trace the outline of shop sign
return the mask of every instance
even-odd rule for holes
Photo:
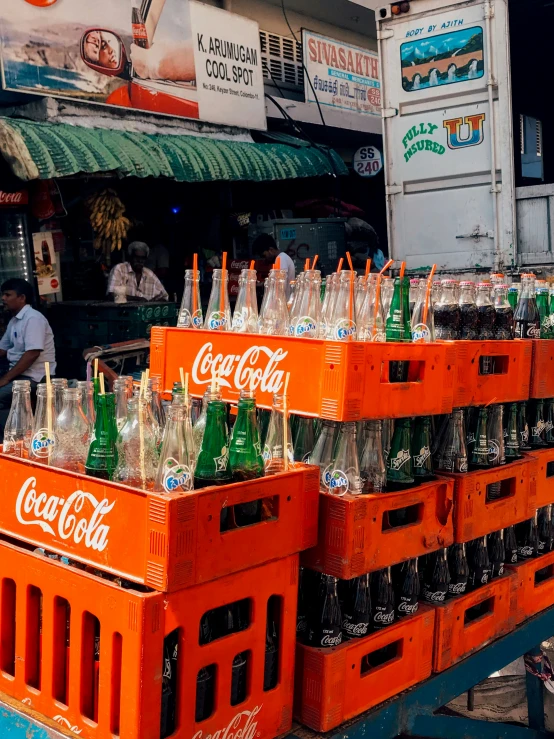
[[[306,102],[348,110],[365,115],[381,116],[381,93],[379,75],[378,55],[374,52],[337,41],[303,29],[303,50],[305,65],[305,90]]]
[[[109,105],[248,128],[266,129],[263,77],[258,24],[250,19],[190,0],[150,0],[142,3],[142,8],[128,2],[108,0],[66,0],[43,5],[18,1],[16,13],[10,3],[0,3],[0,49],[3,87],[9,90]]]
[[[365,146],[357,150],[353,158],[353,167],[355,172],[362,177],[372,177],[378,174],[383,169],[383,160],[382,155],[378,148],[374,146]]]
[[[20,206],[28,204],[28,191],[26,190],[19,191],[13,192],[6,192],[0,189],[0,207],[5,206]]]
[[[54,243],[54,237],[52,232],[38,232],[33,234],[33,244],[39,295],[45,295],[59,293],[61,289],[61,284],[59,270],[59,264]]]

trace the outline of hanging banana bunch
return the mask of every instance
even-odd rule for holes
[[[132,223],[125,215],[125,207],[115,191],[111,189],[107,189],[88,198],[86,202],[90,212],[90,221],[95,233],[94,248],[102,250],[106,256],[111,252],[121,249],[123,241],[127,236],[128,231]]]

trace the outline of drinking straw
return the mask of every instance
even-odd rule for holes
[[[423,318],[423,324],[426,325],[427,319],[432,286],[433,279],[437,266],[436,264],[433,264],[430,274],[427,281],[427,285],[426,292],[424,309]]]
[[[284,465],[284,472],[288,471],[288,425],[287,421],[288,415],[288,409],[287,396],[290,377],[290,372],[287,372],[285,380],[283,403],[283,443]]]
[[[385,265],[379,274],[382,275],[383,275],[386,270],[394,263],[394,261],[393,259],[389,259],[389,260]]]
[[[319,254],[316,254],[313,261],[311,268],[313,270],[315,269],[318,259]]]
[[[100,386],[100,393],[101,395],[105,395],[105,384],[104,375],[102,372],[99,374]]]
[[[225,299],[225,285],[227,257],[227,252],[223,252],[221,275],[220,307],[220,311],[223,317],[226,318]],[[223,323],[219,329],[221,330],[224,328]]]
[[[181,385],[184,390],[185,387],[185,381],[184,374],[184,370],[181,366],[180,369],[180,373]]]
[[[403,279],[405,273],[406,263],[404,260],[401,264],[400,273],[400,279]]]
[[[189,397],[189,373],[185,373],[185,381],[184,385],[185,391],[185,401],[188,407]]]
[[[197,302],[197,287],[198,265],[198,255],[196,252],[193,256],[193,317],[196,312],[198,307]]]
[[[495,397],[487,403],[484,407],[486,408],[492,404],[493,404],[497,401],[497,397]]]
[[[376,335],[377,331],[377,316],[380,305],[380,299],[381,283],[382,277],[380,273],[377,278],[376,286],[374,311],[372,333],[372,339],[374,339]]]
[[[337,273],[340,273],[342,269],[343,261],[344,261],[342,257],[339,260],[338,266],[337,269]]]
[[[368,276],[369,278],[371,267],[372,261],[369,257],[366,262],[365,277],[364,281],[367,285]]]
[[[353,321],[354,295],[354,272],[353,265],[350,253],[347,250],[346,254],[349,265],[350,271],[350,285],[349,308],[349,329],[352,325]],[[349,335],[349,341],[352,337],[352,334]]]
[[[147,376],[148,370],[141,375],[141,389],[139,397],[138,406],[139,430],[139,441],[140,445],[139,450],[139,454],[141,477],[142,487],[145,488],[146,477],[145,472],[144,445],[144,411],[146,400],[145,395],[148,381]]]
[[[310,262],[309,258],[306,258],[305,262],[304,271],[306,271],[310,269]]]
[[[250,270],[254,270],[255,266],[255,260],[251,260],[250,265]]]
[[[47,426],[48,439],[49,441],[52,437],[52,389],[50,373],[50,363],[45,361],[45,371],[47,390]],[[50,463],[51,446],[49,443],[48,448],[48,463]]]
[[[280,270],[281,268],[281,255],[279,255],[275,263],[275,268]]]
[[[98,378],[98,358],[97,356],[94,360],[94,377],[95,379]]]

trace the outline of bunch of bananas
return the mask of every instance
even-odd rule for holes
[[[125,215],[125,207],[115,191],[111,189],[107,189],[88,198],[87,203],[90,210],[90,221],[95,233],[94,244],[94,249],[102,249],[106,254],[122,248],[122,242],[126,237],[132,222]]]

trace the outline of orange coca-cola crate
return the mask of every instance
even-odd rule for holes
[[[554,341],[542,339],[532,340],[533,352],[531,375],[530,398],[549,398],[554,397]]]
[[[404,492],[356,496],[348,494],[342,497],[321,492],[319,515],[319,537],[317,546],[304,552],[302,556],[302,564],[312,568],[343,579],[349,579],[450,545],[453,541],[453,480],[446,478],[439,478],[433,482],[425,483]],[[403,517],[404,525],[390,526],[400,521],[391,520],[389,514],[404,508]]]
[[[243,732],[242,736],[257,736],[270,739],[288,730],[291,726],[293,694],[291,675],[294,668],[298,559],[296,555],[172,594],[135,592],[8,543],[0,542],[0,690],[88,739],[160,739],[163,676],[168,677],[168,666],[164,659],[164,638],[170,634],[178,640],[177,663],[171,662],[169,667],[176,670],[176,730],[170,735],[175,739]],[[245,629],[199,645],[200,620],[207,612],[238,601],[248,602]],[[264,690],[264,671],[268,602],[277,618],[277,677],[271,690]],[[195,721],[196,684],[199,670],[209,667],[213,677],[214,699],[211,713],[204,721]],[[246,698],[231,706],[232,663],[235,657],[246,652]]]
[[[545,506],[554,503],[554,448],[551,449],[537,450],[527,455],[536,461],[532,469],[531,484],[535,491],[535,505],[537,509]]]
[[[249,388],[252,380],[257,393],[257,405],[271,409],[273,394],[283,390],[286,373],[291,372],[288,394],[290,411],[300,415],[320,417],[338,421],[355,421],[364,418],[400,417],[439,414],[451,411],[453,387],[455,350],[447,344],[399,344],[348,342],[330,342],[311,339],[157,327],[152,330],[150,363],[152,376],[159,377],[165,392],[170,392],[175,381],[179,381],[181,366],[190,374],[190,390],[195,395],[203,395],[216,370],[220,370],[220,383],[223,401],[237,403],[240,389]],[[397,360],[411,361],[409,383],[389,383],[389,362]]]
[[[433,657],[433,672],[441,672],[491,641],[512,630],[515,626],[514,611],[514,593],[515,577],[511,572],[495,579],[490,583],[464,595],[447,601],[442,605],[433,606],[436,612]]]
[[[454,479],[454,540],[459,543],[467,542],[490,533],[515,524],[533,516],[536,508],[535,501],[535,486],[530,483],[534,472],[535,460],[527,456],[523,459],[500,467],[464,473],[440,473]],[[495,500],[487,500],[487,487],[494,483],[500,483],[500,498]]]
[[[429,677],[431,673],[432,651],[434,627],[434,609],[421,604],[418,612],[364,638],[346,641],[337,647],[322,649],[297,644],[296,653],[294,715],[297,720],[318,732],[326,732]]]
[[[453,341],[456,351],[456,374],[453,401],[454,407],[460,407],[485,405],[493,401],[500,403],[521,401],[529,398],[532,352],[532,342],[528,340],[509,340],[505,341]],[[492,374],[481,374],[481,358],[492,358]]]
[[[554,604],[554,552],[549,553],[527,561],[508,566],[508,570],[515,574],[516,579],[514,584],[515,602],[515,619],[518,624]]]
[[[0,532],[159,590],[172,591],[210,580],[300,551],[317,543],[317,513],[319,497],[318,468],[303,465],[286,473],[241,483],[185,493],[157,494],[49,467],[43,464],[0,454],[0,475],[3,482],[2,505],[0,509]],[[268,519],[257,524],[221,532],[220,513],[224,508],[260,499],[272,504],[264,507]]]

